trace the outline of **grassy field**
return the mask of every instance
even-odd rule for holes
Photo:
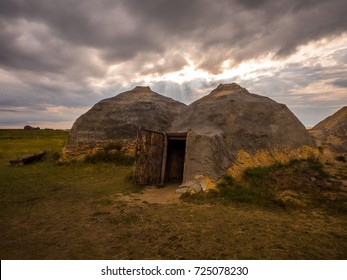
[[[277,203],[271,206],[253,201],[254,192],[248,190],[248,198],[241,200],[234,197],[245,195],[239,190],[228,192],[233,198],[221,201],[220,197],[187,197],[176,203],[151,203],[143,199],[141,193],[146,191],[131,184],[128,179],[132,171],[132,166],[119,166],[109,163],[98,163],[94,164],[76,163],[68,165],[58,165],[55,160],[67,138],[67,132],[50,130],[31,131],[17,130],[0,130],[0,259],[7,259],[347,259],[347,217],[343,208],[333,211],[332,205],[309,204],[287,207]],[[8,161],[19,155],[34,153],[42,150],[49,150],[48,156],[42,161],[26,166],[12,167]],[[247,176],[257,184],[260,176],[271,176],[280,172],[279,170],[257,170]],[[236,182],[226,179],[221,185],[232,185]],[[270,185],[274,182],[260,179],[265,184]],[[298,172],[298,167],[294,165],[292,172]],[[135,199],[127,199],[135,193]],[[292,184],[300,182],[293,179]],[[341,205],[347,201],[337,202]]]

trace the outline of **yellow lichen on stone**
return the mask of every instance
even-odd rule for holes
[[[287,151],[280,150],[276,149],[270,150],[262,150],[258,151],[253,155],[243,150],[239,151],[233,164],[228,168],[227,173],[229,175],[236,179],[240,178],[244,170],[248,168],[263,166],[269,166],[278,163],[285,164],[292,160],[297,159],[306,159],[310,157],[318,157],[318,150],[315,148],[307,146],[304,146],[295,150]]]
[[[212,189],[216,189],[216,184],[212,179],[207,176],[204,176],[204,180],[207,186],[208,190]]]
[[[215,189],[216,187],[216,183],[209,177],[201,174],[197,174],[192,181],[195,185],[196,184],[201,187],[202,191],[207,192],[211,189]]]

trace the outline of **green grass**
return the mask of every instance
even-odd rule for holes
[[[247,172],[247,173],[250,178],[248,182],[251,186],[244,184],[246,183],[237,182],[229,176],[225,176],[218,182],[216,190],[211,190],[206,193],[202,192],[193,194],[187,193],[183,194],[182,199],[187,202],[203,203],[216,204],[221,203],[225,205],[245,205],[248,207],[261,207],[267,209],[272,209],[285,208],[286,206],[284,203],[276,198],[276,194],[273,189],[269,188],[266,184],[266,182],[256,180],[260,174],[266,174],[262,172],[264,171],[257,168],[256,170]]]
[[[3,165],[11,159],[14,159],[20,156],[26,155],[38,152],[44,150],[48,151],[52,154],[59,154],[62,148],[67,141],[68,133],[67,131],[46,129],[42,130],[38,130],[0,129],[0,164]]]
[[[0,165],[0,206],[3,215],[7,207],[13,203],[30,202],[46,199],[50,196],[58,193],[65,200],[76,200],[101,199],[116,193],[121,193],[126,194],[140,189],[133,185],[127,178],[131,177],[132,171],[132,167],[128,166],[115,166],[114,164],[102,163],[92,165],[81,163],[74,163],[67,165],[57,164],[56,159],[64,144],[67,138],[67,132],[54,130],[36,130],[32,131],[16,130],[0,130],[0,148],[1,152]],[[34,153],[41,150],[50,150],[48,156],[42,161],[27,165],[14,167],[9,164],[9,160],[19,155]]]
[[[273,203],[271,195],[264,193],[263,183],[276,184],[275,180],[266,178],[276,172],[294,172],[318,177],[321,171],[317,165],[307,170],[308,162],[295,163],[289,168],[249,170],[244,180],[249,183],[240,184],[230,177],[226,177],[220,182],[218,191],[197,194],[204,202],[194,203],[162,204],[143,202],[142,199],[131,200],[132,193],[144,190],[131,184],[132,167],[100,162],[94,164],[76,163],[65,165],[56,164],[54,156],[29,165],[14,167],[7,161],[18,155],[36,152],[45,149],[50,149],[52,155],[59,152],[66,140],[67,132],[55,131],[25,131],[21,130],[7,131],[1,130],[0,135],[0,151],[2,155],[0,159],[0,259],[7,259],[347,259],[347,216],[338,211],[327,213],[323,207],[291,208],[284,208],[272,204],[265,206],[261,203]]]
[[[324,211],[344,216],[347,212],[347,205],[346,194],[341,192],[338,186],[333,186],[326,180],[329,176],[322,164],[316,159],[310,158],[306,160],[295,160],[291,161],[287,164],[276,164],[272,166],[264,167],[258,167],[246,169],[243,174],[242,180],[236,182],[231,176],[225,176],[219,180],[216,190],[211,190],[206,193],[187,193],[182,196],[183,201],[187,202],[215,204],[244,205],[248,207],[259,207],[274,211],[277,209],[301,209],[308,207],[312,209],[320,209]]]
[[[52,225],[65,224],[73,218],[73,224],[77,224],[79,219],[83,219],[83,211],[92,211],[107,206],[115,207],[116,203],[113,197],[141,191],[143,189],[133,185],[129,179],[133,171],[131,166],[119,166],[109,163],[86,164],[82,162],[76,162],[68,165],[58,164],[56,160],[63,146],[66,142],[68,133],[60,130],[34,130],[30,131],[20,130],[0,130],[0,219],[3,229],[0,235],[2,242],[15,235],[19,243],[24,242],[21,246],[26,247],[30,252],[30,258],[43,258],[40,251],[44,251],[47,245],[39,243],[35,245],[38,240],[33,237],[27,239],[25,235],[30,235],[43,225]],[[48,150],[48,155],[41,161],[22,166],[11,166],[9,160],[20,156],[37,152],[43,150]],[[93,253],[88,242],[84,242],[78,250],[81,253],[86,255]],[[0,252],[11,250],[16,248],[5,248],[0,246]],[[16,258],[22,258],[19,253]],[[14,227],[13,223],[20,223]],[[35,224],[39,220],[41,224]]]
[[[102,149],[91,155],[87,155],[85,159],[85,163],[89,163],[94,164],[102,162],[111,163],[117,165],[129,166],[133,165],[135,158],[124,151],[123,152],[121,143],[111,143],[107,145]]]

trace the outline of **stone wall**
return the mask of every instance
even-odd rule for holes
[[[110,145],[120,144],[122,151],[131,156],[135,156],[136,144],[136,140],[128,138],[129,139],[120,139],[112,141],[94,142],[80,142],[72,144],[69,144],[63,148],[63,149],[60,161],[63,162],[79,161],[83,161],[88,155],[92,155]]]

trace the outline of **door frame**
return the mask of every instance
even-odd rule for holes
[[[169,139],[174,140],[187,140],[187,132],[171,132],[167,133],[158,131],[151,130],[143,128],[139,128],[137,137],[136,152],[136,158],[134,166],[134,170],[133,179],[135,183],[141,182],[138,184],[144,185],[156,183],[158,185],[164,185],[165,181],[165,172],[167,159],[168,141]],[[142,181],[138,179],[140,165],[141,163],[139,161],[141,157],[141,144],[142,139],[140,139],[142,136],[141,130],[146,133],[163,135],[163,141],[162,145],[163,145],[161,160],[161,167],[160,178],[156,178],[155,182],[149,182],[144,180]],[[151,143],[147,143],[147,145],[151,145]],[[185,158],[183,163],[185,165]],[[187,145],[186,148],[187,150]]]

